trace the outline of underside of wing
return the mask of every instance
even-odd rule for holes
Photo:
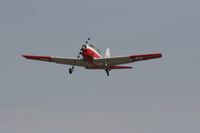
[[[52,62],[60,64],[72,65],[76,66],[80,66],[84,67],[85,65],[85,63],[83,59],[70,58],[66,57],[59,57],[49,56],[45,56],[29,55],[21,55],[25,58],[28,59],[41,61]]]
[[[162,56],[162,54],[160,53],[152,53],[154,54],[149,54],[135,55],[127,56],[117,57],[105,58],[95,59],[94,62],[95,64],[100,65],[104,65],[104,66],[106,65],[110,67],[114,66],[119,65],[130,63],[132,63],[138,61],[148,60],[152,59],[161,58]]]

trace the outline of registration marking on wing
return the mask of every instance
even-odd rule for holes
[[[135,60],[143,60],[145,58],[143,57],[135,57]]]

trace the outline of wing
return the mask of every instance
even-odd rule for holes
[[[111,67],[112,66],[120,65],[124,64],[131,63],[138,61],[142,61],[152,59],[161,58],[162,56],[162,54],[160,53],[155,53],[151,54],[147,54],[137,55],[126,56],[118,57],[104,58],[96,59],[95,58],[94,63],[100,65],[104,65],[105,67],[105,63],[106,64]]]
[[[85,65],[85,63],[83,59],[69,58],[65,57],[61,57],[45,56],[29,55],[21,55],[25,58],[28,59],[41,61],[52,62],[60,64],[72,65],[76,66],[80,66],[84,67]]]

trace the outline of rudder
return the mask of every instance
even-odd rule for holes
[[[111,54],[110,55],[110,50],[111,49],[107,48],[105,56],[105,58],[110,58]]]

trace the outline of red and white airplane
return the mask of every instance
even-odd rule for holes
[[[74,70],[74,66],[85,67],[83,68],[90,69],[100,69],[105,70],[108,76],[109,76],[109,71],[111,71],[113,69],[132,69],[132,67],[130,66],[121,66],[122,64],[133,63],[133,62],[146,60],[159,58],[163,57],[161,53],[144,54],[138,55],[122,56],[114,57],[110,57],[110,52],[109,47],[106,51],[104,58],[101,54],[100,50],[95,47],[96,46],[92,44],[88,44],[88,41],[86,41],[86,44],[82,45],[81,51],[77,57],[78,58],[59,57],[52,56],[48,56],[28,55],[21,55],[27,59],[43,61],[50,62],[58,63],[59,64],[71,65],[73,66],[69,68],[69,72],[71,75]],[[82,54],[82,58],[80,58],[81,56]],[[90,40],[90,38],[87,39]]]

